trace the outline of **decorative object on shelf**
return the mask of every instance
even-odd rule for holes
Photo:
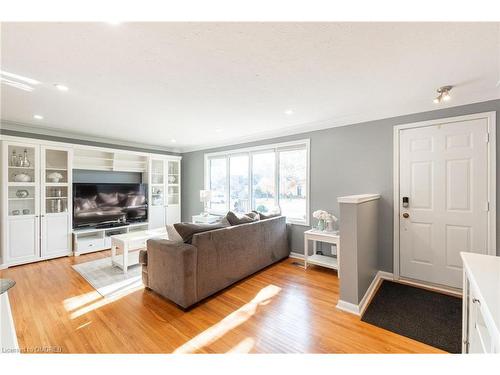
[[[318,210],[314,212],[313,213],[313,217],[317,219],[318,219],[318,223],[316,227],[317,230],[324,231],[333,231],[333,227],[334,223],[338,221],[337,217],[323,210]]]
[[[62,190],[59,188],[53,188],[52,191],[52,197],[62,197]]]
[[[204,210],[202,214],[200,215],[204,216],[208,216],[209,215],[208,210],[208,204],[210,201],[212,197],[212,192],[209,190],[200,190],[200,203],[201,201],[204,205]]]
[[[31,182],[32,179],[31,178],[29,175],[24,173],[19,173],[21,174],[15,174],[14,177],[14,181],[17,182]]]
[[[30,191],[22,189],[24,190],[17,190],[16,193],[16,197],[21,198],[25,198],[29,197],[29,192]]]
[[[47,176],[50,182],[54,183],[58,183],[59,181],[63,179],[63,175],[58,172],[52,172]]]
[[[23,209],[22,211],[23,215],[29,215],[30,213],[30,209]]]
[[[21,166],[24,167],[29,168],[31,165],[31,163],[28,158],[28,153],[26,148],[23,153],[24,155]]]
[[[168,182],[172,184],[177,182],[175,181],[177,180],[175,175],[171,175],[169,176],[168,177]]]
[[[13,210],[12,213],[12,215],[17,215],[15,216],[20,215],[21,211],[19,210]]]
[[[13,150],[12,153],[10,160],[10,166],[14,167],[18,166],[17,163],[18,165],[18,160],[16,152],[16,150]]]
[[[63,203],[61,199],[56,199],[51,201],[51,212],[54,213],[59,213],[64,211],[63,208]]]

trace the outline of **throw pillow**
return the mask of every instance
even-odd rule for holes
[[[169,240],[177,242],[183,242],[183,238],[182,238],[174,227],[173,225],[166,225],[166,227],[168,238]]]
[[[263,220],[275,217],[281,216],[281,212],[279,211],[272,211],[268,213],[263,213],[255,211],[252,211],[257,214],[258,214],[261,220]]]
[[[226,228],[227,226],[223,224],[219,223],[211,224],[205,224],[183,223],[177,223],[173,225],[175,229],[185,243],[191,244],[192,240],[194,234],[210,231],[212,230]]]
[[[259,220],[260,219],[259,215],[253,212],[252,212],[245,214],[237,214],[231,211],[229,211],[226,216],[227,219],[229,223],[233,226],[247,223],[251,223]]]

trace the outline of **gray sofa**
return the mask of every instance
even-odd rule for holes
[[[142,265],[143,279],[145,286],[182,307],[187,308],[207,297],[256,272],[276,262],[289,256],[290,252],[287,239],[286,221],[284,216],[277,217],[196,234],[193,237],[192,244],[159,239],[152,239],[147,242],[147,251],[142,250],[140,254],[140,261]]]

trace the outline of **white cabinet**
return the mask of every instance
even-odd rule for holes
[[[37,260],[40,256],[39,247],[39,218],[34,215],[18,215],[18,217],[10,217],[6,223],[8,232],[6,238],[7,242],[6,251],[6,259],[9,263],[28,262]]]
[[[167,224],[173,224],[181,221],[180,190],[180,160],[172,160],[167,158],[153,157],[150,162],[150,178],[149,223],[151,229],[163,227]]]
[[[463,336],[462,353],[500,353],[500,314],[498,314],[500,306],[500,257],[490,256],[486,255],[462,252],[461,255],[464,265],[463,302],[463,323],[462,332]]]
[[[71,158],[72,152],[70,148],[53,147],[35,143],[2,141],[2,181],[6,181],[2,186],[2,263],[8,266],[35,261],[52,257],[71,254]]]

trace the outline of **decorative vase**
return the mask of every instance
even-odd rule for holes
[[[325,220],[321,219],[318,222],[317,229],[321,231],[324,231],[326,227],[325,224]]]

